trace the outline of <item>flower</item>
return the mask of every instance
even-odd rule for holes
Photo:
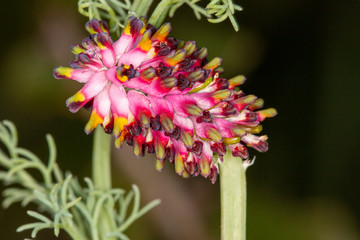
[[[236,156],[247,159],[249,155],[246,145],[264,153],[268,149],[267,136],[256,136],[263,129],[259,122],[276,115],[276,110],[272,108],[264,110],[255,111],[263,106],[263,100],[253,95],[246,95],[236,87],[245,82],[245,76],[239,76],[229,79],[219,77],[223,70],[219,67],[222,60],[218,58],[207,61],[207,48],[197,49],[195,41],[182,42],[168,35],[172,27],[167,22],[158,29],[142,20],[131,16],[120,38],[113,43],[106,23],[95,19],[88,22],[85,26],[91,35],[83,40],[82,45],[72,45],[72,51],[76,56],[76,60],[70,63],[70,67],[58,67],[54,69],[54,78],[72,79],[85,84],[82,89],[65,101],[71,112],[76,112],[83,107],[92,107],[91,117],[85,127],[86,134],[91,133],[98,125],[102,125],[106,132],[114,134],[116,147],[120,148],[124,141],[133,147],[135,156],[142,156],[145,151],[156,154],[156,169],[163,170],[165,158],[175,164],[175,172],[185,177],[200,174],[215,183],[218,173],[218,159],[222,160],[227,148]]]

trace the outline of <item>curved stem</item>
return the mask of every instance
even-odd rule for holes
[[[240,157],[233,157],[231,151],[228,150],[224,157],[224,161],[220,164],[220,176],[221,198],[221,240],[246,240],[246,179],[245,172],[248,165],[244,163]]]

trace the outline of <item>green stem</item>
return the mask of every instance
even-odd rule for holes
[[[246,240],[246,179],[245,172],[249,164],[243,162],[241,158],[233,157],[231,151],[228,150],[224,157],[224,161],[220,164],[220,176],[221,198],[221,240]]]
[[[70,236],[73,240],[86,240],[87,238],[80,233],[78,232],[78,228],[73,226],[73,224],[71,224],[64,227],[65,230]]]
[[[140,5],[142,0],[134,0],[130,9],[130,11],[133,11],[138,14],[139,13],[135,10],[138,10],[139,5]]]
[[[153,12],[148,22],[150,24],[151,24],[157,28],[163,23],[166,17],[167,16],[171,6],[174,2],[174,0],[162,0],[157,6]]]
[[[111,190],[111,153],[110,149],[111,145],[111,135],[105,133],[101,127],[97,127],[94,134],[93,149],[93,167],[92,171],[94,184],[97,189],[104,191]],[[99,230],[100,239],[115,240],[115,238],[107,237],[107,233],[113,232],[114,221],[115,221],[113,216],[108,214],[104,206],[102,212],[99,218],[99,226],[97,226]]]
[[[101,190],[107,190],[111,189],[111,160],[110,155],[111,139],[111,135],[105,133],[101,127],[97,127],[94,133],[93,150],[93,154],[92,159],[93,165],[92,174],[95,187]]]
[[[136,13],[138,17],[143,16],[145,16],[147,13],[153,1],[154,0],[141,0],[141,2],[138,6],[137,9],[134,10]]]

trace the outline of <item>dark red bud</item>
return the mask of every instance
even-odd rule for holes
[[[242,158],[243,159],[248,159],[249,155],[247,148],[243,145],[236,145],[235,149],[233,149],[232,154],[233,156]]]
[[[147,142],[149,143],[145,143],[146,149],[147,147],[147,152],[151,154],[154,153],[155,153],[154,143],[152,142]]]
[[[189,174],[193,175],[197,170],[197,165],[196,163],[193,159],[189,161],[186,161],[185,160],[184,165],[186,169],[189,173]]]
[[[133,18],[130,20],[130,24],[131,28],[130,31],[131,35],[133,35],[139,33],[142,28],[144,24],[144,23],[137,18]]]
[[[199,141],[195,141],[191,150],[189,150],[199,156],[201,155],[203,147],[203,142]]]
[[[216,82],[216,83],[218,87],[217,91],[218,90],[228,89],[229,85],[229,83],[227,79],[222,78],[218,78]]]
[[[160,118],[159,114],[154,118],[155,117],[151,117],[150,122],[150,127],[155,131],[159,131],[161,128]]]
[[[209,178],[213,184],[216,182],[218,174],[218,171],[216,167],[214,166],[210,168],[210,171]]]
[[[127,143],[129,146],[133,146],[134,142],[133,140],[133,136],[129,133],[127,133],[124,138]]]
[[[208,62],[207,58],[203,58],[200,65],[201,65],[201,67],[205,66]]]
[[[172,71],[172,68],[171,67],[167,67],[162,63],[161,62],[158,68],[156,68],[156,74],[161,78],[165,78],[171,75]]]
[[[173,147],[171,146],[172,147],[167,147],[165,150],[166,154],[166,158],[171,162],[175,161],[174,160],[175,155],[175,151]]]
[[[133,65],[131,64],[129,67],[129,69],[125,69],[123,72],[124,75],[128,77],[128,79],[134,78],[135,77],[139,77],[140,75],[140,73],[136,70],[135,70]]]
[[[203,113],[202,118],[203,122],[207,122],[208,123],[212,121],[212,117],[209,111],[203,111]]]
[[[258,116],[255,112],[249,111],[245,113],[247,114],[246,115],[245,118],[246,116],[246,121],[249,122],[253,122],[257,121],[257,118]]]
[[[190,83],[190,81],[181,74],[180,73],[177,77],[178,81],[177,80],[177,85],[180,91],[181,89],[181,91],[184,90],[189,87]]]
[[[79,69],[83,67],[79,61],[74,61],[76,60],[72,61],[70,64],[70,67],[73,69]],[[55,73],[55,77],[59,75],[55,72],[54,75]]]
[[[172,49],[176,49],[178,44],[178,40],[172,37],[169,37],[165,40],[167,41],[167,45]]]
[[[223,114],[227,116],[227,115],[231,115],[236,113],[236,108],[229,102],[225,102],[225,106],[223,108]]]
[[[218,156],[221,156],[225,155],[226,151],[226,147],[224,143],[215,143],[210,146],[212,151],[215,152],[216,152],[220,155]]]
[[[129,131],[130,134],[134,136],[139,136],[142,131],[141,127],[136,120],[135,122],[128,127]]]
[[[91,61],[91,59],[89,55],[84,53],[80,53],[76,55],[76,59],[80,62],[86,64],[86,63],[90,63]]]
[[[165,56],[169,54],[171,50],[172,49],[168,46],[164,45],[160,47],[157,51],[157,56]]]
[[[112,133],[114,125],[114,118],[112,117],[108,124],[104,125],[102,124],[105,131],[105,132],[109,134]]]
[[[181,129],[177,126],[176,125],[173,131],[169,136],[175,139],[176,140],[178,140],[180,137]]]
[[[186,58],[186,59],[180,62],[179,65],[179,71],[186,71],[190,69],[196,62],[196,60],[192,60],[188,58]]]

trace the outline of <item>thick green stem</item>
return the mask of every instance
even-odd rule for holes
[[[220,176],[221,198],[221,240],[246,240],[246,179],[245,172],[248,164],[244,163],[241,158],[233,157],[231,151],[228,150],[220,167]]]
[[[105,133],[101,127],[97,127],[94,134],[93,149],[93,154],[92,159],[93,165],[92,174],[95,187],[101,190],[107,190],[111,189],[111,160],[110,155],[111,139],[111,135]]]
[[[174,0],[162,0],[157,6],[154,11],[149,20],[148,23],[153,25],[158,28],[164,21],[168,13],[171,6],[174,2]]]
[[[97,127],[94,134],[93,159],[93,170],[92,168],[93,175],[93,179],[95,187],[103,191],[111,190],[111,150],[110,152],[111,144],[111,135],[105,133],[101,127]],[[114,220],[113,216],[109,215],[105,208],[103,208],[99,221],[99,226],[97,226],[99,230],[100,239],[104,240],[106,239],[111,240],[115,240],[115,238],[107,237],[107,234],[114,231]]]

